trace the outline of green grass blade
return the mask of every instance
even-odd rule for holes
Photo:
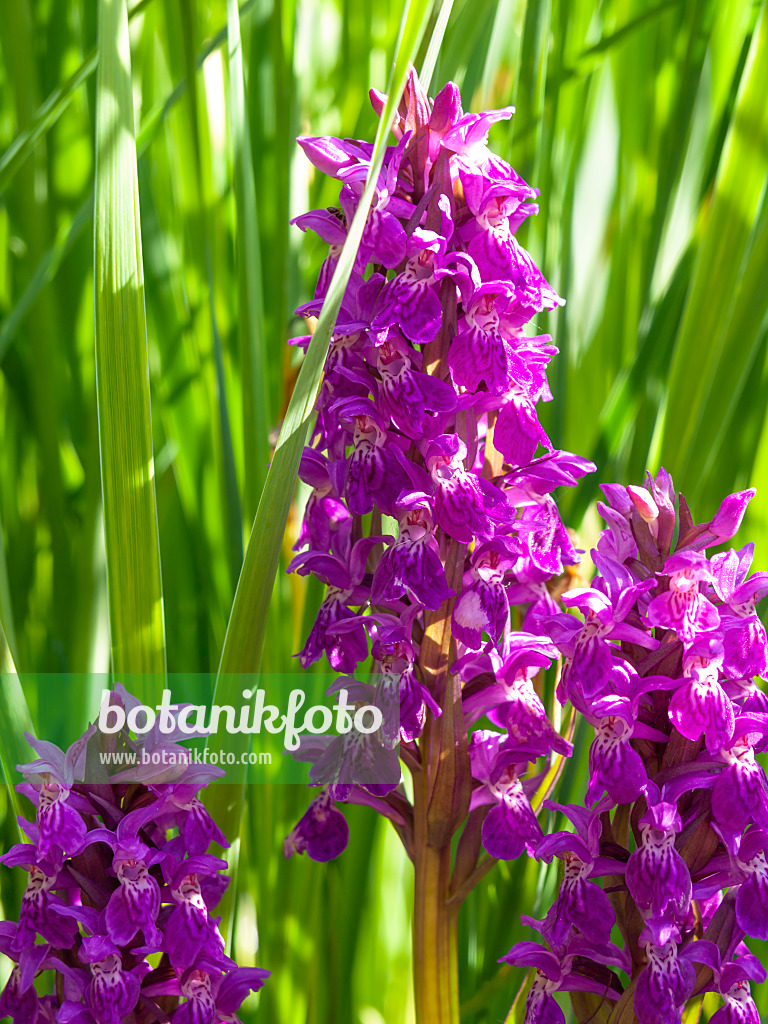
[[[236,210],[237,263],[239,289],[238,324],[242,387],[244,463],[245,467],[244,510],[248,523],[253,521],[266,475],[271,417],[264,325],[260,246],[248,111],[246,103],[239,13],[236,0],[227,0],[231,132],[234,152],[234,187]]]
[[[0,638],[0,652],[5,647],[12,662],[18,664],[18,657],[8,575],[3,538],[2,522],[0,522],[0,631],[2,631],[2,638]]]
[[[0,194],[2,194],[33,151],[36,144],[54,127],[66,110],[78,88],[95,72],[98,65],[98,52],[92,51],[83,61],[67,81],[56,87],[40,106],[31,125],[17,136],[0,157]],[[141,13],[152,0],[140,0],[130,9],[129,20]]]
[[[99,8],[99,70],[97,104],[95,206],[94,226],[97,394],[106,545],[112,660],[114,672],[164,673],[165,647],[153,459],[149,377],[131,74],[131,60],[126,0],[101,0]]]
[[[91,196],[78,210],[71,222],[56,240],[54,244],[43,256],[31,277],[24,291],[13,308],[0,324],[0,364],[7,350],[24,322],[30,310],[44,289],[55,277],[64,259],[75,244],[91,218],[93,205]]]
[[[768,91],[768,15],[764,8],[756,27],[723,154],[709,214],[672,363],[660,452],[681,490],[692,492],[708,454],[698,435],[708,428],[704,419],[710,398],[727,407],[730,396],[723,392],[718,371],[722,363],[729,363],[732,370],[744,366],[752,347],[746,339],[739,337],[728,337],[727,324],[752,241],[754,223],[765,188],[765,154],[768,149],[768,105],[764,102]],[[765,307],[767,296],[760,297]]]
[[[453,0],[442,0],[437,17],[434,29],[431,35],[425,57],[419,74],[420,80],[425,92],[429,93],[432,78],[453,7]]]

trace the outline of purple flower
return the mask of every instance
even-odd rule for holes
[[[435,506],[435,517],[439,526],[455,539],[468,544],[476,536],[484,541],[492,539],[496,524],[509,522],[510,511],[502,493],[487,480],[465,469],[464,462],[468,453],[467,447],[456,434],[445,434],[435,439],[428,445],[425,461],[436,487]]]
[[[641,756],[629,745],[636,727],[628,698],[622,697],[599,701],[592,710],[596,719],[595,738],[590,749],[589,758],[590,777],[587,792],[587,801],[591,803],[606,791],[618,804],[631,803],[639,797],[647,780],[647,774]]]
[[[755,759],[754,750],[747,734],[737,738],[728,749],[721,752],[727,764],[716,780],[712,790],[712,811],[715,819],[726,832],[739,835],[751,822],[762,828],[768,828],[768,786],[763,769]]]
[[[674,555],[666,561],[662,575],[669,576],[669,590],[653,598],[648,607],[648,619],[654,625],[674,629],[682,640],[688,644],[692,643],[697,634],[716,629],[720,620],[718,611],[699,589],[699,583],[712,581],[712,573],[707,559],[699,553],[690,551]]]
[[[735,716],[732,703],[718,680],[718,672],[723,660],[723,644],[718,640],[702,638],[691,645],[687,651],[683,661],[685,674],[682,684],[672,695],[669,706],[669,718],[681,734],[692,741],[704,736],[708,750],[714,753],[727,746],[732,738],[735,722]]]
[[[648,963],[637,979],[634,1000],[635,1013],[640,1024],[679,1024],[681,1011],[693,988],[695,980],[695,970],[689,961],[678,956],[678,945],[671,939],[660,947],[647,942],[645,948]]]
[[[204,950],[207,957],[214,958],[218,952],[222,966],[232,965],[223,955],[223,941],[210,917],[206,893],[210,893],[209,897],[214,905],[219,901],[228,880],[221,877],[218,872],[226,868],[226,861],[207,855],[197,855],[170,866],[167,860],[163,867],[173,905],[171,911],[164,924],[165,948],[173,967],[180,972],[192,966],[200,953]]]
[[[17,922],[0,923],[0,949],[18,962],[0,1002],[0,1010],[22,1024],[118,1024],[135,1018],[138,1024],[188,1014],[193,1021],[201,1006],[184,1002],[183,972],[199,966],[198,956],[205,955],[208,970],[216,975],[211,1013],[222,1012],[217,1021],[233,1020],[237,1005],[220,995],[233,989],[237,965],[224,955],[224,944],[211,914],[229,881],[219,874],[226,863],[203,853],[211,840],[227,843],[198,797],[199,789],[222,771],[193,765],[176,744],[188,735],[177,728],[163,734],[156,725],[136,741],[126,730],[105,736],[92,727],[66,754],[47,742],[34,741],[41,759],[22,769],[28,780],[17,789],[38,799],[43,824],[20,821],[32,842],[13,847],[2,859],[6,865],[24,867],[30,874]],[[89,739],[98,751],[123,749],[136,754],[172,749],[180,763],[171,771],[176,782],[165,782],[168,768],[126,769],[113,776],[110,785],[80,781],[85,773],[84,745]],[[72,850],[70,842],[56,842],[50,832],[48,792],[55,785],[50,803],[67,808],[66,828],[73,814],[81,820],[84,839]],[[39,970],[56,974],[49,984],[54,994],[39,999],[32,984]],[[125,711],[139,704],[119,683],[110,699]],[[42,842],[53,853],[60,866],[39,855]],[[170,996],[162,1010],[151,999],[158,994]],[[156,970],[146,958],[158,953]],[[38,934],[47,942],[34,944]]]
[[[414,670],[415,652],[403,626],[381,630],[372,647],[372,655],[380,664],[380,677],[376,689],[375,704],[383,711],[382,741],[386,747],[393,748],[401,737],[404,742],[412,742],[420,736],[423,730],[428,709],[436,718],[441,714],[441,710],[426,686],[418,680]]]
[[[513,765],[503,763],[509,758],[502,752],[499,760],[501,735],[488,730],[478,730],[472,734],[469,751],[473,777],[482,784],[473,791],[470,809],[488,804],[493,805],[484,820],[482,828],[482,843],[491,856],[506,860],[516,859],[526,850],[531,856],[542,833],[527,796]]]
[[[430,501],[427,495],[416,492],[402,498],[398,503],[398,508],[402,509],[398,539],[380,556],[371,585],[371,599],[374,604],[389,604],[398,600],[407,593],[425,608],[435,610],[455,593],[447,585],[436,539]]]
[[[324,788],[318,796],[314,798],[309,807],[295,827],[291,830],[284,843],[284,853],[286,857],[307,852],[312,860],[323,862],[335,859],[345,849],[348,842],[349,831],[345,816],[335,808],[328,789]]]
[[[420,361],[418,355],[409,346],[407,341],[394,330],[390,330],[385,341],[374,348],[372,353],[380,379],[377,391],[376,406],[389,418],[392,425],[411,438],[418,439],[426,435],[436,418],[435,414],[447,414],[456,408],[456,396],[450,383],[420,371]]]
[[[663,945],[671,936],[673,926],[682,922],[688,912],[692,891],[690,873],[684,860],[675,848],[675,838],[682,828],[682,821],[675,805],[661,801],[652,805],[640,820],[641,840],[637,848],[630,856],[626,866],[626,882],[633,899],[643,915],[656,945]]]
[[[508,538],[501,537],[476,548],[471,557],[469,571],[464,574],[464,588],[455,605],[452,614],[453,635],[471,650],[479,650],[482,645],[482,633],[486,633],[496,642],[501,635],[509,615],[509,605],[504,583],[506,574],[514,565],[517,555],[516,545]]]
[[[361,539],[352,547],[348,561],[336,556],[310,552],[299,555],[290,563],[289,570],[304,575],[313,572],[328,585],[328,590],[313,627],[303,649],[298,656],[303,667],[309,666],[326,653],[332,667],[339,671],[351,673],[367,655],[368,649],[367,637],[362,623],[344,634],[334,631],[334,627],[345,620],[355,619],[355,614],[348,605],[362,602],[367,594],[362,585],[369,553],[375,545],[388,539],[383,537]]]
[[[560,811],[570,818],[577,827],[577,833],[557,832],[545,837],[538,843],[536,857],[549,862],[553,855],[563,856],[564,872],[558,896],[542,923],[523,916],[521,920],[539,930],[551,946],[563,947],[574,926],[588,942],[599,946],[609,942],[615,916],[609,898],[601,887],[591,880],[592,874],[600,872],[599,855],[599,840],[601,828],[597,815],[577,806],[564,806],[546,800],[546,807]],[[619,866],[610,869],[619,873]]]

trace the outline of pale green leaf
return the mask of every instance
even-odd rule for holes
[[[165,673],[163,608],[155,495],[147,337],[145,311],[128,18],[125,0],[101,0],[99,7],[99,65],[97,107],[94,233],[97,389],[112,662],[114,673]]]

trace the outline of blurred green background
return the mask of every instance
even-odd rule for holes
[[[459,83],[467,110],[516,104],[516,117],[492,129],[491,147],[541,190],[541,214],[527,221],[520,236],[568,304],[537,323],[561,348],[550,377],[555,398],[542,417],[554,443],[595,460],[598,473],[560,501],[566,518],[589,547],[598,526],[590,509],[600,481],[640,482],[646,467],[667,466],[700,520],[710,518],[724,493],[753,484],[759,489],[741,536],[756,541],[758,569],[768,565],[768,462],[766,329],[768,309],[768,62],[765,12],[758,3],[705,0],[455,0],[432,80],[432,94],[450,78]],[[334,183],[315,175],[293,140],[301,133],[373,138],[376,122],[367,100],[367,87],[385,88],[402,8],[399,0],[247,0],[240,7],[245,106],[233,101],[225,0],[144,0],[132,6],[130,29],[157,500],[168,670],[215,672],[268,453],[249,436],[253,418],[238,332],[246,315],[265,359],[255,409],[274,442],[296,375],[297,354],[285,341],[303,330],[291,311],[312,294],[323,246],[288,226],[291,216],[337,199]],[[107,672],[109,647],[94,356],[93,212],[97,5],[92,0],[13,0],[0,8],[0,626],[19,672]],[[404,1024],[410,1020],[410,867],[389,827],[360,808],[350,808],[351,845],[339,861],[325,866],[282,858],[281,841],[308,801],[304,789],[250,786],[242,825],[234,939],[238,959],[270,968],[274,976],[243,1017],[282,1024]],[[525,860],[497,868],[469,899],[460,924],[462,993],[467,1024],[504,1020],[523,973],[495,963],[522,934],[519,912],[535,913],[554,881]],[[280,572],[275,586],[263,670],[290,671],[322,596],[319,585]],[[236,201],[238,140],[245,140],[254,171],[255,203]],[[584,736],[558,790],[564,803],[584,790]],[[1,872],[0,889],[5,915],[15,911],[21,872]],[[0,795],[3,844],[15,841],[13,815],[4,790]],[[286,531],[282,570],[297,532],[302,490]],[[0,728],[10,729],[14,693],[6,691]],[[245,298],[240,281],[243,260],[253,271]]]

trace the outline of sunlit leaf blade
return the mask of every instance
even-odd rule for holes
[[[238,285],[238,325],[242,386],[244,458],[245,468],[245,513],[249,524],[254,518],[267,470],[269,427],[271,423],[269,381],[264,333],[260,246],[248,111],[246,106],[240,19],[236,0],[227,0],[227,9],[231,128],[234,160]]]
[[[12,662],[17,662],[18,658],[10,591],[3,538],[2,525],[0,521],[0,630],[2,634],[0,646],[8,653],[4,656]],[[5,671],[4,664],[1,669]]]
[[[437,61],[453,6],[453,0],[442,0],[438,10],[436,23],[431,35],[425,57],[419,75],[422,86],[425,92],[429,93],[431,83]]]
[[[673,358],[661,442],[662,457],[681,488],[689,493],[695,488],[720,423],[706,419],[710,399],[719,407],[730,396],[723,389],[723,368],[738,378],[752,355],[755,337],[729,336],[727,326],[750,253],[754,223],[766,185],[765,154],[768,149],[768,29],[768,17],[764,8],[756,27],[720,165],[712,201]],[[768,295],[764,293],[749,297],[768,309]]]
[[[99,7],[99,65],[97,107],[94,227],[96,360],[100,451],[104,512],[112,663],[115,673],[163,673],[165,667],[163,609],[155,495],[148,359],[131,74],[131,61],[126,0],[101,0]]]

